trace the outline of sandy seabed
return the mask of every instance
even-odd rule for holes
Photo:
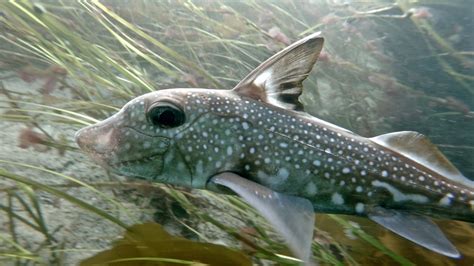
[[[28,127],[23,123],[0,120],[0,167],[18,175],[28,178],[40,183],[55,185],[61,190],[117,217],[123,222],[130,225],[137,223],[156,221],[157,217],[156,213],[167,213],[159,210],[165,208],[163,199],[151,200],[152,197],[164,196],[145,193],[126,185],[128,181],[125,178],[113,175],[109,176],[106,171],[80,152],[67,151],[62,155],[55,148],[36,147],[20,148],[20,132]],[[35,189],[35,195],[39,197],[44,218],[48,229],[53,235],[58,245],[64,244],[61,265],[75,265],[84,259],[110,247],[113,241],[121,237],[124,229],[104,219],[65,200],[48,193]],[[115,182],[119,185],[112,188],[99,188],[99,190],[124,206],[128,213],[120,213],[114,205],[89,189],[77,185],[65,178],[42,171],[23,166],[12,165],[3,161],[27,164],[56,172],[75,178],[81,182],[91,183]],[[8,75],[12,77],[2,80],[5,89],[15,92],[15,99],[21,100],[22,94],[31,96],[44,97],[39,91],[44,82],[40,81],[27,83],[12,75]],[[45,242],[45,236],[21,222],[15,222],[15,229],[18,239],[18,243],[28,250],[33,251]],[[70,145],[76,146],[73,140],[76,127],[55,123],[51,123],[38,120],[42,128],[55,139],[64,136]],[[224,233],[213,226],[197,220],[191,222],[195,228],[208,237],[211,241],[228,245],[236,245]],[[27,199],[26,195],[16,183],[1,177],[0,182],[0,205],[8,206],[8,191],[14,191],[21,197]],[[0,216],[0,234],[11,238],[9,217],[5,211]],[[167,221],[163,226],[172,234],[182,234],[183,226],[170,219],[157,219],[161,221]],[[18,201],[13,200],[13,211],[28,220],[32,219]],[[37,253],[46,264],[51,263],[51,255],[48,248],[43,248]],[[70,97],[68,90],[58,90],[51,93],[51,97],[66,98]],[[5,113],[10,106],[5,95],[0,94],[0,105]],[[15,265],[14,260],[9,261],[3,260],[0,264],[5,265]],[[0,248],[4,249],[12,248],[0,242]],[[224,213],[217,213],[213,217],[225,217]],[[28,109],[27,105],[19,104],[20,108]],[[211,210],[216,212],[220,210]]]

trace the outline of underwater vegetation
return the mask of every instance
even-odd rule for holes
[[[127,230],[124,236],[114,245],[112,249],[102,252],[86,260],[82,261],[80,265],[105,265],[109,264],[118,265],[149,265],[149,263],[156,265],[239,265],[246,266],[251,264],[250,259],[243,254],[226,248],[221,245],[195,242],[168,234],[159,224],[153,223],[135,225]]]
[[[79,152],[73,141],[74,132],[81,127],[95,123],[113,114],[132,98],[154,90],[175,87],[196,87],[230,89],[259,63],[296,40],[320,30],[326,42],[315,70],[306,81],[302,100],[309,113],[368,137],[392,131],[415,130],[429,136],[467,177],[474,177],[474,133],[473,20],[469,1],[382,1],[348,4],[337,1],[92,1],[13,1],[0,3],[0,177],[0,262],[15,265],[60,265],[76,263],[103,250],[133,224],[155,221],[174,233],[196,241],[225,244],[239,254],[244,254],[256,264],[266,261],[289,265],[297,263],[269,226],[253,209],[237,198],[157,184],[125,180],[101,169]],[[345,216],[327,215],[317,219],[312,250],[316,261],[329,265],[386,264],[472,264],[474,260],[473,225],[451,221],[440,221],[441,226],[466,257],[455,261],[421,250],[361,219]],[[199,259],[180,256],[183,265],[189,260],[205,263]]]

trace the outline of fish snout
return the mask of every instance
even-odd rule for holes
[[[75,141],[78,145],[81,150],[85,150],[85,149],[87,145],[85,141],[86,139],[84,135],[85,135],[85,132],[84,132],[86,128],[79,129],[81,130],[76,131],[74,137]]]
[[[89,154],[106,154],[110,153],[115,149],[117,141],[116,130],[112,125],[105,125],[100,123],[95,125],[89,126],[81,129],[75,133],[75,140],[78,145],[80,149]]]

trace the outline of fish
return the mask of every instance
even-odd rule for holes
[[[158,90],[138,97],[125,104],[119,112],[99,123],[81,129],[74,135],[78,146],[94,160],[117,174],[156,182],[237,195],[258,211],[285,240],[291,252],[308,265],[311,261],[311,248],[316,213],[348,214],[365,217],[393,232],[427,249],[452,258],[460,258],[461,254],[430,217],[474,222],[474,182],[466,177],[421,133],[410,131],[395,132],[367,138],[306,113],[299,99],[303,91],[303,83],[313,68],[323,47],[324,39],[319,31],[291,44],[262,63],[230,90],[199,88],[175,88]]]

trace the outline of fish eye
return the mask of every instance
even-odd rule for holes
[[[161,102],[151,107],[148,111],[147,115],[150,122],[155,126],[163,128],[171,128],[176,127],[182,125],[185,121],[185,114],[181,109],[174,105],[170,103],[165,103]]]

